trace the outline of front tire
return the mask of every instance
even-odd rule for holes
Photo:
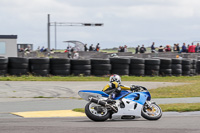
[[[146,107],[148,106],[144,105],[142,110],[141,113],[142,117],[148,120],[157,120],[161,118],[162,114],[162,110],[161,109],[157,104],[153,103],[151,105],[153,109],[148,108]]]
[[[102,113],[99,113],[93,108],[101,105],[99,105],[91,102],[89,103],[85,106],[85,113],[87,116],[89,118],[94,121],[105,121],[109,118],[110,118],[111,113],[107,108],[103,107],[103,109]]]

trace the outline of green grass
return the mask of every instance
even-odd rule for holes
[[[159,104],[159,105],[161,108],[163,112],[175,111],[178,112],[185,112],[196,111],[200,111],[200,103],[176,103],[174,104]]]
[[[21,77],[16,76],[12,76],[0,77],[0,81],[109,81],[109,75],[107,76],[102,77],[88,76],[87,77],[81,76],[71,76],[65,77],[57,76],[41,77],[29,75],[25,76],[19,76]],[[199,81],[200,81],[200,76],[195,76],[189,77],[191,76],[187,76],[173,77],[175,76],[169,77],[144,77],[126,76],[121,76],[122,80],[122,82],[125,81],[133,81],[134,84],[134,81],[143,81],[160,82],[174,82],[191,83],[195,83]]]
[[[179,86],[172,86],[166,87],[162,87],[155,89],[149,90],[151,94],[152,98],[173,98],[190,97],[200,97],[200,83],[194,83],[196,84],[191,84]]]
[[[168,112],[172,111],[179,112],[185,112],[196,111],[200,111],[200,103],[177,103],[173,104],[159,104],[159,105],[161,108],[163,112]],[[73,111],[78,112],[83,112],[84,114],[85,110],[84,108],[75,108],[77,109],[73,109]]]

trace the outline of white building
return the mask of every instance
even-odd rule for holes
[[[0,35],[0,56],[9,57],[17,57],[17,35]]]

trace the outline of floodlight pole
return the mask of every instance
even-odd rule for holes
[[[48,51],[50,51],[50,26],[55,26],[55,49],[57,49],[57,26],[96,26],[94,27],[98,26],[102,26],[105,24],[101,23],[81,23],[67,22],[50,22],[50,14],[48,14],[48,18],[47,29],[47,34],[48,34],[47,36],[48,40],[47,38],[48,44]]]
[[[47,26],[47,37],[48,47],[48,51],[50,51],[50,14],[48,14],[48,18],[46,19],[48,19]]]

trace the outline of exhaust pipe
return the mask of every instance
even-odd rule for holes
[[[104,107],[110,107],[116,114],[118,111],[117,107],[115,107],[111,105],[104,101],[91,97],[89,98],[90,102],[92,102],[98,104]]]

